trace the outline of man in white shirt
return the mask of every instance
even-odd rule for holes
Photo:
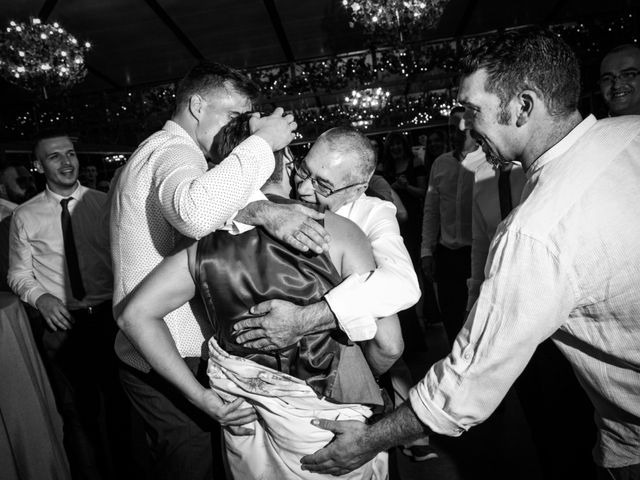
[[[162,259],[172,252],[180,239],[187,237],[198,239],[217,229],[234,217],[236,222],[261,224],[274,235],[297,248],[305,249],[305,243],[321,251],[326,241],[322,227],[311,218],[319,215],[309,209],[271,205],[258,190],[274,169],[273,150],[282,148],[292,140],[296,125],[292,115],[283,115],[282,109],[276,109],[273,114],[262,118],[257,114],[250,121],[252,135],[214,168],[208,171],[207,158],[211,158],[211,145],[221,127],[237,114],[250,110],[257,88],[247,77],[228,67],[210,62],[203,62],[190,70],[177,87],[175,113],[163,128],[144,141],[121,170],[112,189],[111,240],[114,275],[114,310],[117,316],[122,302]],[[209,388],[205,373],[206,342],[213,333],[206,317],[185,304],[165,317],[163,325],[130,324],[116,339],[116,351],[121,361],[121,380],[132,402],[145,421],[155,469],[154,478],[189,479],[209,478],[212,474],[212,430],[216,428],[212,419],[231,425],[240,425],[250,421],[256,416],[250,408],[238,409],[239,401],[227,405]],[[175,391],[197,392],[188,399]]]
[[[43,357],[48,366],[57,403],[63,418],[65,443],[73,475],[79,478],[100,478],[109,471],[102,439],[105,433],[100,426],[101,403],[105,406],[110,444],[118,469],[131,467],[131,458],[126,458],[130,443],[127,437],[129,412],[126,399],[118,382],[113,343],[117,329],[111,313],[111,304],[113,283],[109,245],[107,195],[81,186],[78,181],[79,164],[73,144],[67,134],[59,131],[42,132],[35,143],[34,150],[37,170],[46,177],[46,189],[15,209],[11,222],[8,284],[21,299],[39,312],[42,323],[36,323],[35,335],[41,338]],[[125,470],[118,470],[118,475],[124,478]]]
[[[470,276],[471,248],[472,237],[471,226],[474,171],[484,160],[484,155],[470,133],[470,127],[465,120],[465,108],[456,106],[450,113],[449,125],[454,145],[454,150],[444,153],[435,160],[430,172],[428,188],[425,198],[422,231],[421,258],[422,268],[425,280],[429,282],[436,282],[438,299],[443,321],[450,343],[455,337],[463,324],[467,299],[467,280]]]
[[[595,461],[611,479],[636,478],[640,475],[640,292],[640,251],[637,247],[640,236],[640,119],[630,116],[597,121],[592,115],[583,120],[577,109],[579,94],[579,65],[574,53],[556,34],[546,31],[517,31],[488,41],[465,58],[458,100],[473,112],[473,130],[489,160],[497,165],[518,160],[528,176],[521,204],[500,226],[491,245],[484,282],[477,301],[448,356],[431,367],[422,381],[411,391],[410,402],[374,425],[317,421],[321,428],[329,428],[338,435],[329,447],[301,460],[305,469],[338,474],[352,469],[378,451],[430,430],[455,437],[490,416],[540,343],[550,336],[568,359],[595,408],[599,437],[593,452]]]
[[[610,116],[629,115],[640,115],[640,48],[632,44],[624,44],[616,47],[606,54],[601,63],[599,83],[603,98],[608,107]]]

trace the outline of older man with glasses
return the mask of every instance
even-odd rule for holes
[[[323,301],[304,307],[283,301],[268,301],[253,307],[252,313],[262,315],[237,323],[236,330],[247,330],[236,339],[246,347],[267,350],[280,349],[295,342],[307,332],[293,332],[288,326],[288,320],[292,315],[305,317],[310,331],[323,326],[330,328],[337,326],[343,330],[353,342],[372,339],[376,332],[376,319],[391,315],[414,305],[421,296],[417,278],[407,251],[400,235],[393,204],[382,200],[364,195],[369,180],[375,169],[375,154],[368,139],[360,132],[352,128],[338,127],[329,130],[320,136],[302,162],[298,162],[295,178],[297,198],[305,202],[321,206],[351,220],[364,231],[371,243],[378,268],[371,274],[353,275],[325,295]]]
[[[640,48],[631,44],[625,44],[615,47],[601,61],[599,84],[603,98],[609,109],[610,116],[629,115],[640,115],[640,75]]]

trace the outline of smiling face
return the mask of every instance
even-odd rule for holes
[[[463,119],[470,124],[472,136],[480,143],[488,161],[493,164],[505,164],[516,160],[521,152],[518,129],[510,112],[513,107],[511,102],[503,109],[500,104],[499,96],[484,89],[487,76],[485,69],[481,69],[462,79],[458,96],[458,101],[467,109]]]
[[[294,178],[298,200],[306,202],[321,205],[334,212],[344,205],[358,197],[366,188],[366,183],[358,183],[351,173],[358,170],[356,155],[333,150],[329,142],[319,139],[313,146],[298,168]],[[330,190],[345,189],[328,196],[323,195],[314,190],[313,182]]]
[[[198,95],[198,108],[195,114],[197,120],[197,124],[195,128],[195,135],[197,143],[207,158],[211,158],[210,152],[215,137],[223,126],[240,113],[246,112],[251,109],[251,102],[246,96],[229,88],[222,89],[218,88],[204,97]]]
[[[604,99],[612,115],[640,114],[640,76],[632,74],[640,72],[640,49],[631,47],[617,52],[608,54],[602,61],[600,71],[600,88]],[[626,80],[622,78],[626,73],[628,78]]]
[[[50,138],[41,140],[38,144],[35,150],[36,158],[36,167],[40,173],[44,174],[49,188],[53,192],[63,196],[68,196],[76,189],[79,170],[79,162],[72,142],[67,136]]]

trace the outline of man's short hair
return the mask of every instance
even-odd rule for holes
[[[479,47],[465,56],[462,61],[462,76],[468,76],[481,69],[485,69],[488,75],[485,86],[486,90],[499,96],[503,111],[517,93],[525,89],[533,90],[542,98],[550,115],[566,116],[577,109],[580,92],[580,68],[575,54],[567,44],[557,35],[546,29],[535,28],[508,32],[487,40]]]
[[[235,147],[236,147],[251,135],[249,121],[254,112],[246,112],[236,116],[222,128],[214,140],[212,156],[220,161],[228,157]],[[275,167],[273,173],[264,184],[279,184],[283,178],[284,149],[274,152],[275,162]]]
[[[368,182],[375,170],[376,166],[376,154],[370,141],[363,133],[356,129],[351,127],[342,126],[332,128],[323,133],[317,140],[328,142],[331,149],[345,155],[353,155],[357,161],[356,167],[352,173],[349,181],[364,182]]]
[[[615,47],[608,51],[603,57],[603,59],[609,55],[627,51],[635,51],[640,54],[640,47],[634,44],[626,43],[628,44],[622,44]]]
[[[259,92],[258,86],[250,79],[240,72],[230,67],[219,63],[208,61],[203,61],[192,68],[178,84],[176,91],[175,108],[177,110],[186,105],[187,105],[192,95],[197,94],[205,96],[215,90],[220,89],[230,89],[245,96],[253,103]]]
[[[66,137],[71,140],[71,137],[68,132],[64,129],[57,127],[38,131],[32,141],[32,151],[33,157],[37,159],[36,151],[38,146],[42,141],[47,140],[53,138]]]

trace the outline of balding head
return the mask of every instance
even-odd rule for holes
[[[609,113],[614,116],[636,114],[640,114],[640,76],[640,48],[632,44],[627,44],[616,47],[606,54],[601,63],[600,72],[600,87],[603,98],[609,109]]]

